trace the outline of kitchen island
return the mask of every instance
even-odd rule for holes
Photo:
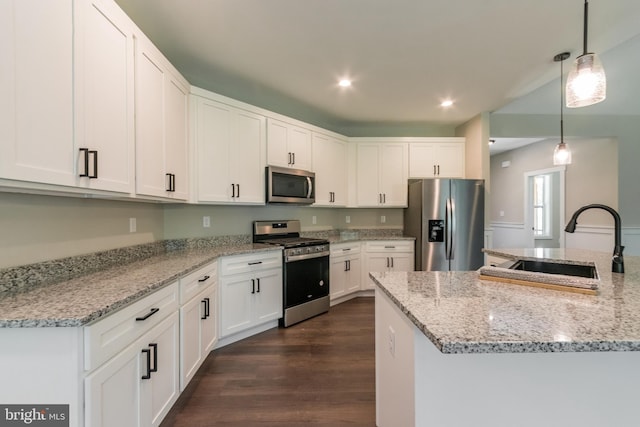
[[[514,249],[486,251],[491,255],[509,259],[564,260],[595,263],[600,277],[598,294],[593,296],[480,280],[478,272],[438,272],[370,273],[376,285],[376,388],[377,426],[568,426],[635,426],[640,422],[636,392],[640,379],[640,257],[626,257],[626,274],[611,273],[611,254],[578,250],[556,250]]]

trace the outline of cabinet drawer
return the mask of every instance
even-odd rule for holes
[[[84,328],[85,351],[84,364],[87,371],[94,369],[102,364],[130,344],[137,338],[149,330],[178,309],[179,292],[177,281],[111,315]]]
[[[261,252],[257,254],[252,254],[233,256],[224,257],[220,259],[220,267],[221,275],[224,276],[239,274],[274,268],[280,268],[282,265],[282,250],[277,250],[278,251]]]
[[[414,248],[414,241],[410,240],[387,240],[383,241],[369,241],[365,243],[365,250],[368,252],[383,252],[387,253],[400,252],[413,252]]]
[[[333,257],[344,256],[354,254],[360,254],[361,250],[361,242],[350,242],[348,243],[336,243],[330,245],[330,255],[333,259]]]
[[[180,279],[180,305],[184,304],[193,298],[200,292],[216,282],[217,276],[217,261],[199,269]]]

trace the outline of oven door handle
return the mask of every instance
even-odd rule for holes
[[[324,252],[311,253],[307,254],[295,255],[287,255],[285,261],[285,263],[298,261],[329,256],[329,251],[322,251]]]

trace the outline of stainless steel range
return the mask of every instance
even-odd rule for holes
[[[306,238],[300,237],[300,220],[286,220],[284,221],[255,221],[253,231],[253,242],[283,246],[283,288],[284,314],[279,325],[286,327],[328,311],[330,306],[329,287],[329,241],[322,239]]]

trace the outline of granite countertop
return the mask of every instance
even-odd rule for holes
[[[170,251],[137,261],[126,263],[57,283],[34,287],[18,292],[7,292],[0,294],[0,327],[79,327],[121,308],[175,281],[181,277],[224,256],[267,251],[281,250],[281,248],[262,244],[240,243],[220,246]]]
[[[391,236],[359,236],[351,238],[351,237],[334,236],[330,236],[326,239],[332,244],[347,243],[351,242],[366,241],[372,241],[395,240],[400,240],[415,241],[415,237],[404,236],[403,235],[390,237]]]
[[[598,296],[588,295],[480,280],[478,271],[444,272],[370,273],[376,284],[407,316],[442,353],[507,353],[554,352],[640,351],[640,257],[625,256],[625,274],[611,273],[611,253],[564,249],[499,249],[484,251],[491,255],[512,259],[538,259],[595,263],[600,276]]]
[[[75,327],[82,326],[124,307],[165,286],[174,282],[181,277],[224,256],[266,251],[281,250],[281,248],[268,245],[251,243],[251,236],[241,235],[209,238],[181,239],[152,243],[4,269],[0,269],[0,328],[31,327]],[[345,241],[394,240],[414,239],[402,236],[399,229],[364,229],[350,234],[348,239],[341,238],[340,233],[326,231],[305,233],[310,236],[328,239],[332,244]]]

